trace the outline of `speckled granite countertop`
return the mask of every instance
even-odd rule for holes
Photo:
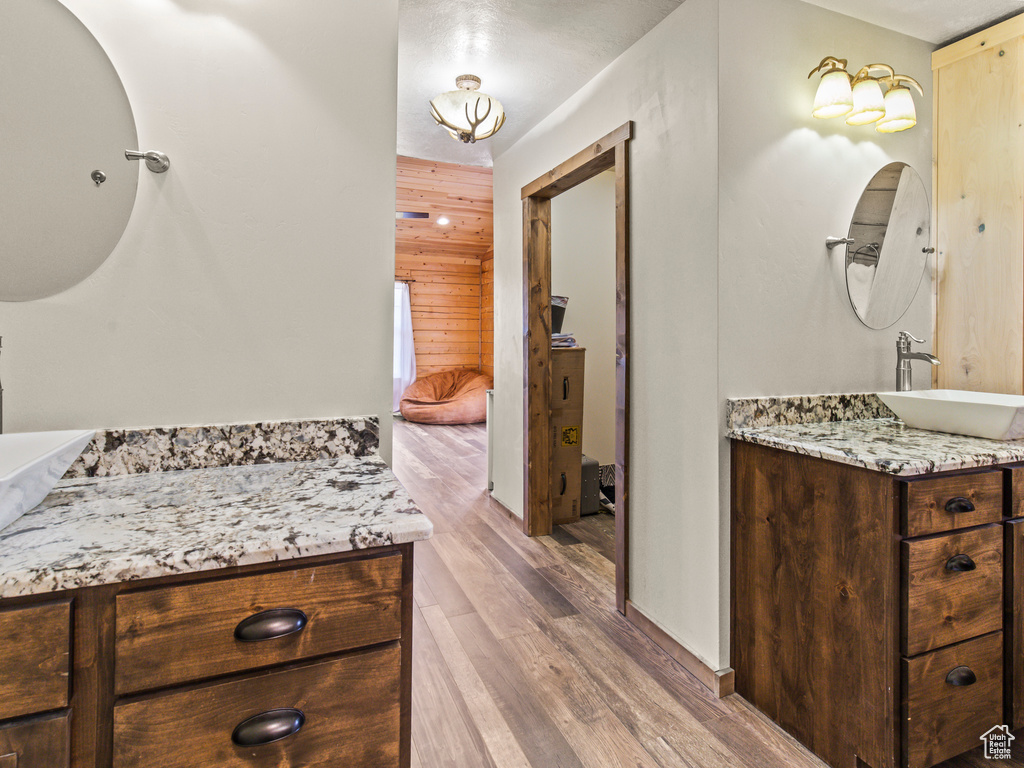
[[[63,479],[39,506],[0,532],[0,598],[53,591],[411,542],[428,538],[433,530],[429,519],[420,512],[385,463],[375,455],[358,457],[349,455],[327,459],[160,472],[112,477]]]
[[[999,441],[913,429],[893,419],[862,419],[857,420],[775,425],[732,429],[726,435],[731,438],[875,470],[894,475],[906,476],[1024,461],[1024,441]]]

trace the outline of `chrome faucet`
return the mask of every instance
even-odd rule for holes
[[[925,340],[916,338],[904,330],[898,334],[897,345],[897,391],[902,392],[912,390],[912,379],[911,360],[926,360],[934,366],[940,365],[939,359],[929,353],[917,352],[911,352],[911,342],[921,343]]]

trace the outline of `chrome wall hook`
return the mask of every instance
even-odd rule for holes
[[[125,157],[129,160],[145,160],[146,165],[149,170],[154,173],[163,173],[167,171],[170,165],[170,161],[167,155],[158,151],[149,151],[145,152],[129,150],[125,150]]]

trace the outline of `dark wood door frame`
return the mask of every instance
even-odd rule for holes
[[[629,144],[634,127],[631,120],[539,178],[522,188],[524,236],[524,532],[531,537],[552,533],[552,513],[549,481],[552,459],[550,436],[551,346],[551,199],[607,170],[615,170],[616,314],[616,474],[615,522],[616,530],[616,606],[624,614],[628,595],[628,561],[629,347]]]

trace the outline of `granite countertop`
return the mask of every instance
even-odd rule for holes
[[[429,538],[433,524],[418,509],[386,464],[377,456],[344,456],[319,460],[156,472],[112,477],[64,478],[40,505],[0,532],[0,598],[68,589],[411,542]]]
[[[906,476],[1024,461],[1024,441],[999,441],[909,428],[895,419],[861,419],[855,420],[772,425],[734,428],[727,433],[727,437],[874,470],[894,475]]]

